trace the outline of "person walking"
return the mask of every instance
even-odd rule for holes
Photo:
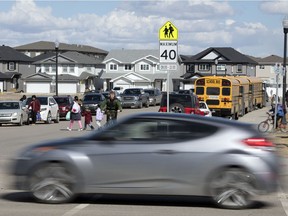
[[[98,127],[98,129],[101,128],[101,122],[103,119],[103,112],[102,112],[100,107],[98,106],[97,105],[96,112],[96,124]]]
[[[67,127],[67,130],[71,131],[73,127],[74,121],[78,122],[79,127],[78,131],[82,131],[83,130],[82,127],[81,117],[82,119],[81,112],[81,108],[78,102],[79,102],[78,96],[76,96],[75,95],[74,100],[70,108],[71,115],[70,116],[70,120],[69,127]]]
[[[87,126],[89,126],[91,130],[94,130],[94,128],[92,124],[90,123],[93,121],[92,118],[91,110],[88,108],[87,107],[83,113],[84,119],[84,126],[83,130],[86,130]]]
[[[106,124],[108,123],[112,123],[116,121],[117,120],[117,116],[118,112],[122,112],[122,107],[120,102],[115,96],[115,92],[110,90],[108,99],[106,99],[102,102],[100,106],[101,110],[105,112],[106,116]]]
[[[32,124],[36,124],[37,118],[37,113],[39,113],[41,108],[41,105],[39,101],[36,97],[36,95],[32,95],[32,99],[28,106],[28,110],[31,109],[30,115],[31,115],[32,120]]]

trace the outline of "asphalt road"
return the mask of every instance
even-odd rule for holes
[[[62,121],[58,124],[54,124],[48,125],[40,123],[35,125],[19,127],[17,126],[4,126],[0,127],[0,147],[1,151],[0,158],[0,216],[59,216],[89,216],[93,215],[106,216],[145,216],[183,216],[187,215],[204,216],[213,216],[217,215],[226,216],[241,216],[245,215],[254,216],[286,216],[285,209],[288,208],[287,200],[288,198],[287,193],[281,191],[278,193],[267,196],[260,197],[257,206],[252,209],[236,211],[219,209],[214,206],[209,199],[200,197],[152,197],[118,196],[82,196],[77,199],[73,203],[57,205],[52,205],[35,203],[25,192],[15,190],[10,186],[13,179],[9,174],[9,166],[10,162],[17,154],[19,150],[31,144],[48,140],[74,136],[80,136],[86,133],[90,133],[90,131],[67,131],[68,122]],[[141,110],[126,109],[120,114],[120,118],[126,115]],[[158,107],[142,108],[141,111],[158,111]],[[242,121],[246,121],[243,116]],[[246,116],[249,120],[253,119]],[[74,125],[75,129],[78,127]]]

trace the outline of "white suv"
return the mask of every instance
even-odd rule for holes
[[[59,115],[59,107],[55,99],[51,96],[38,96],[37,98],[39,101],[41,105],[40,112],[41,117],[41,121],[43,121],[48,124],[52,123],[53,120],[55,124],[56,123],[59,123],[60,116]],[[28,106],[32,99],[30,96],[29,98],[27,98],[26,105],[28,108]]]

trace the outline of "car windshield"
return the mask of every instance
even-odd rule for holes
[[[145,93],[149,93],[149,95],[154,95],[154,91],[152,90],[144,90]]]
[[[123,94],[128,95],[141,94],[141,90],[139,89],[126,89],[123,93]]]
[[[58,97],[60,98],[54,98],[59,105],[65,104],[69,104],[69,98],[64,97],[66,98],[63,97],[63,98]]]
[[[194,107],[195,105],[192,99],[192,96],[187,94],[170,94],[169,97],[169,105],[177,103],[181,104],[186,107]],[[166,107],[167,103],[167,94],[164,94],[161,101],[161,106],[162,106]]]
[[[41,105],[48,105],[48,98],[46,97],[37,97],[37,98],[39,101]],[[32,99],[33,98],[28,98],[26,104],[27,105],[29,105]]]
[[[18,102],[1,102],[0,105],[0,110],[9,109],[19,109],[20,107]]]
[[[89,95],[85,95],[83,99],[83,101],[100,101],[101,99],[101,95],[99,94],[93,94]]]

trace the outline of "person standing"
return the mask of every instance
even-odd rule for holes
[[[37,120],[37,113],[40,112],[41,105],[39,101],[36,97],[36,95],[32,95],[32,99],[28,106],[28,110],[31,109],[31,115],[30,113],[32,120],[32,124],[35,124]]]
[[[109,98],[104,100],[101,104],[100,107],[102,111],[105,111],[106,115],[106,123],[109,123],[110,121],[115,122],[117,119],[117,113],[122,111],[122,107],[120,101],[115,97],[115,93],[114,91],[110,91],[109,96]]]
[[[27,96],[26,98],[26,95],[24,95],[20,98],[20,102],[21,100],[22,102],[26,100]]]
[[[81,112],[81,108],[79,104],[79,100],[77,95],[76,97],[75,95],[74,100],[70,108],[70,112],[71,112],[70,116],[70,120],[69,127],[67,127],[67,130],[71,131],[73,127],[74,121],[78,122],[79,127],[78,131],[82,131],[83,130],[82,127],[81,117],[82,119]]]
[[[97,106],[96,111],[96,124],[98,127],[98,129],[101,128],[101,122],[103,119],[103,112],[101,110],[99,106]]]
[[[92,130],[94,130],[94,128],[92,124],[90,123],[93,121],[92,118],[91,110],[88,108],[87,107],[83,113],[84,119],[84,126],[83,130],[87,130],[86,129],[88,125],[91,129]]]

